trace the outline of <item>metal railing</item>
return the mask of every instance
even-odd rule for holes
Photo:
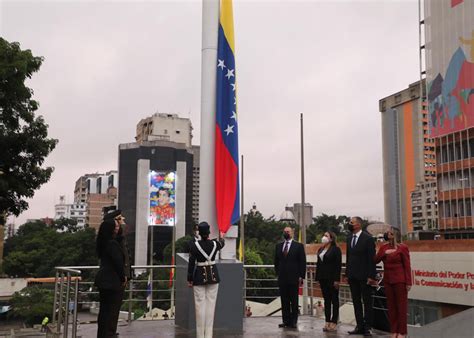
[[[79,275],[81,275],[81,271],[73,268],[65,267],[57,267],[56,270],[55,285],[53,305],[52,322],[55,326],[55,333],[60,334],[63,330],[64,337],[68,337],[69,319],[70,310],[69,305],[71,304],[70,299],[72,275],[76,275],[73,288],[74,296],[74,300],[72,312],[73,316],[72,337],[76,337],[77,333],[77,304],[79,285]]]
[[[100,266],[76,266],[72,267],[56,267],[56,273],[52,321],[54,332],[57,336],[67,337],[70,325],[73,338],[77,336],[78,310],[88,307],[93,308],[98,302],[98,290],[94,288],[94,273]],[[174,279],[174,273],[172,279],[149,279],[150,272],[158,270],[163,276],[163,270],[175,269],[176,265],[146,265],[144,266],[132,266],[133,271],[141,274],[136,278],[130,280],[125,290],[124,303],[128,313],[127,320],[129,324],[138,317],[137,311],[145,315],[151,313],[148,307],[150,303],[164,310],[169,308],[170,314],[165,319],[174,319],[173,307],[175,298]],[[246,316],[246,301],[255,301],[268,304],[279,298],[279,289],[273,265],[244,265],[244,307],[241,315]],[[318,283],[314,280],[316,269],[315,264],[309,263],[307,267],[308,309],[302,309],[303,314],[315,315],[315,308],[316,298],[321,298],[321,293]],[[341,277],[340,290],[340,301],[341,305],[351,300],[349,286]],[[281,309],[279,308],[266,316],[271,315]],[[152,316],[150,320],[162,319]],[[147,303],[148,313],[143,303]],[[387,310],[383,308],[374,307],[374,309]],[[153,272],[152,276],[160,275]],[[344,275],[344,267],[341,275]]]

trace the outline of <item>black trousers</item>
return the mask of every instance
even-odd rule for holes
[[[370,330],[372,326],[373,318],[372,290],[372,287],[368,285],[366,280],[348,279],[349,283],[354,309],[357,325],[357,329],[362,330]],[[362,301],[364,305],[362,308]]]
[[[113,304],[112,313],[112,317],[110,323],[109,330],[109,334],[114,335],[117,333],[117,328],[120,311],[123,302],[124,294],[124,289],[121,290],[117,292],[115,300]]]
[[[334,287],[334,280],[323,279],[319,281],[323,296],[324,300],[325,320],[327,322],[331,322],[337,324],[339,315],[339,290]]]
[[[298,318],[298,291],[299,287],[298,284],[279,284],[280,295],[281,299],[282,313],[283,324],[288,325],[296,325]]]
[[[97,338],[101,338],[114,337],[116,333],[118,318],[118,316],[122,302],[124,293],[123,290],[119,290],[99,289],[100,304],[100,308],[98,318],[98,325]]]

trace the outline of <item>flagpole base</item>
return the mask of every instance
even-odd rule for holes
[[[243,296],[244,284],[243,263],[234,259],[216,260],[216,262],[221,281],[219,287],[215,311],[214,322],[214,330],[220,332],[229,334],[233,333],[238,334],[243,332],[243,315],[244,301]],[[176,255],[176,277],[175,324],[180,327],[189,331],[195,331],[196,326],[193,290],[187,285],[188,254],[180,253]]]

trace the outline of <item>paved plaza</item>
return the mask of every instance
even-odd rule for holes
[[[273,338],[286,337],[329,337],[333,338],[340,337],[348,337],[347,331],[352,330],[354,326],[344,325],[339,325],[338,332],[332,333],[324,333],[322,329],[325,323],[320,319],[308,316],[302,316],[299,318],[298,329],[279,329],[277,324],[281,323],[281,318],[277,317],[252,317],[244,319],[243,333],[234,333],[214,331],[214,338],[238,338],[243,337],[247,338],[260,337],[269,337]],[[175,326],[173,320],[159,320],[155,321],[133,321],[130,326],[124,322],[119,324],[119,338],[136,338],[141,337],[145,338],[162,337],[190,338],[195,337],[194,332],[188,332]],[[95,337],[97,328],[97,324],[80,324],[78,331],[78,336],[85,337]],[[390,337],[386,334],[378,335],[374,334],[374,336],[381,337]],[[350,336],[353,337],[363,337],[361,336]]]

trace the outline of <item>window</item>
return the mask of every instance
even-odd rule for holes
[[[108,187],[113,187],[114,185],[114,175],[110,175],[108,178]]]

